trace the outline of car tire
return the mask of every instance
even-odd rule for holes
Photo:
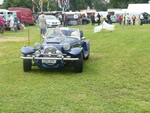
[[[79,73],[83,72],[83,54],[81,52],[80,55],[76,58],[79,58],[79,60],[75,61],[74,64],[74,69],[75,73]]]
[[[32,60],[27,59],[23,59],[23,66],[24,72],[32,71],[31,70],[32,64]]]
[[[82,23],[84,24],[82,25],[86,25],[87,23],[88,22],[84,20]]]

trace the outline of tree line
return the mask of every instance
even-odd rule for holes
[[[109,8],[127,8],[128,4],[133,3],[148,3],[149,0],[110,0],[109,4],[106,0],[70,0],[70,9],[68,9],[74,11],[78,10],[79,11],[83,9],[87,9],[88,5],[91,9],[96,9],[98,11],[105,11]],[[40,6],[39,1],[41,0],[33,0],[38,4],[36,4],[30,0],[4,0],[4,2],[0,7],[0,8],[7,9],[11,7],[19,7],[28,8],[32,9],[34,5],[34,7],[36,12],[39,11],[40,11]],[[43,0],[43,10],[45,11],[49,11],[49,10],[53,11],[56,10],[60,11],[63,10],[59,7],[57,2],[56,1],[56,0]],[[49,3],[47,2],[49,1]]]

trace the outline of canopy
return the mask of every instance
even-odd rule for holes
[[[130,13],[136,13],[140,14],[141,13],[146,12],[150,14],[150,4],[130,4],[129,3],[127,12]]]

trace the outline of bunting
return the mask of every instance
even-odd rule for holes
[[[49,0],[47,0],[47,11],[49,11]]]
[[[65,7],[66,10],[69,10],[70,8],[70,1],[68,0],[66,0]]]
[[[62,6],[60,2],[60,0],[57,0],[58,4],[59,7],[62,8]]]
[[[32,1],[37,7],[39,11],[39,7],[38,4],[34,1],[36,0],[32,0]]]
[[[32,11],[34,14],[35,10],[34,5],[33,4]]]
[[[39,0],[39,5],[41,8],[41,12],[43,12],[43,0]]]

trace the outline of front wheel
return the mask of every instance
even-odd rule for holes
[[[83,72],[83,54],[81,52],[79,56],[78,55],[79,60],[75,61],[74,66],[74,70],[76,73],[80,73]]]
[[[32,71],[31,70],[32,64],[32,60],[27,59],[23,59],[23,66],[24,72]]]
[[[82,21],[83,25],[86,25],[88,23],[86,21]]]

